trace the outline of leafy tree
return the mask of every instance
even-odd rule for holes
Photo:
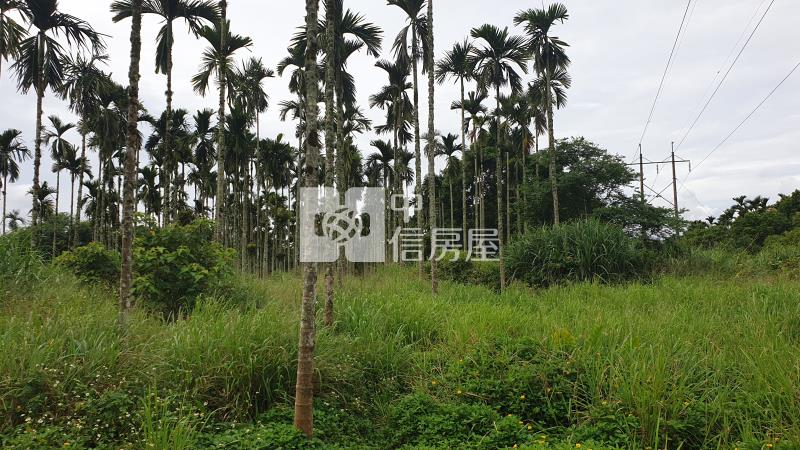
[[[556,147],[556,169],[559,173],[562,218],[567,221],[591,216],[598,209],[612,205],[627,197],[624,188],[634,182],[636,176],[621,157],[609,154],[606,150],[583,137],[557,141]],[[528,185],[531,194],[528,207],[529,215],[528,220],[533,223],[542,224],[549,222],[548,217],[552,217],[552,206],[550,185],[544,180],[531,180]],[[533,156],[534,163],[547,167],[553,167],[548,160],[551,156],[549,152]]]

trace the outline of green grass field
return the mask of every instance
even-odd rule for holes
[[[346,282],[337,293],[337,322],[333,329],[318,328],[316,438],[310,444],[292,429],[291,421],[301,282],[289,274],[264,281],[240,277],[226,297],[203,300],[189,319],[170,324],[136,311],[127,335],[122,339],[117,333],[115,294],[109,290],[86,285],[57,270],[32,262],[17,272],[7,270],[21,262],[5,261],[0,307],[0,436],[4,448],[409,448],[748,448],[800,448],[800,281],[751,277],[747,276],[662,277],[649,284],[614,286],[582,284],[536,292],[516,285],[501,295],[480,287],[444,283],[440,295],[434,299],[412,270],[392,266]]]

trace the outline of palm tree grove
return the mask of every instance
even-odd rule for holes
[[[389,449],[800,450],[800,165],[797,158],[800,50],[800,4],[772,0],[582,1],[382,0],[0,0],[0,449]]]

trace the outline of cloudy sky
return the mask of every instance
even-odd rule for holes
[[[792,76],[726,144],[697,166],[762,100],[800,60],[800,2],[789,0],[692,0],[684,31],[643,143],[644,156],[652,162],[668,158],[671,141],[680,141],[767,8],[772,5],[755,35],[677,154],[693,161],[691,174],[687,165],[679,167],[680,205],[690,210],[690,216],[700,218],[721,212],[737,194],[772,196],[800,188],[800,110],[800,70]],[[571,18],[555,32],[570,44],[573,83],[567,107],[556,114],[556,137],[584,136],[632,162],[687,3],[682,0],[565,0]],[[304,19],[304,0],[229,0],[229,14],[234,32],[252,37],[255,44],[245,57],[256,56],[273,68],[284,56],[291,36]],[[542,5],[540,0],[436,0],[436,58],[468,34],[471,28],[486,23],[513,28],[513,17],[519,10]],[[106,36],[111,60],[107,68],[118,82],[127,84],[130,22],[112,23],[108,0],[60,0],[61,10],[87,20]],[[197,69],[204,44],[187,33],[183,24],[177,24],[175,52],[175,105],[192,111],[217,105],[215,93],[203,99],[191,90],[190,79]],[[0,129],[19,128],[32,149],[34,132],[35,95],[20,95],[5,62],[0,77]],[[155,115],[164,109],[165,77],[154,73],[155,36],[160,25],[155,17],[145,15],[143,33],[142,94],[145,107]],[[346,0],[344,4],[384,28],[384,56],[389,57],[392,40],[404,23],[402,12],[380,0]],[[262,136],[293,135],[294,124],[279,122],[276,103],[291,98],[286,79],[275,78],[265,82],[274,106],[261,119]],[[363,106],[385,81],[373,58],[362,54],[353,57],[349,67],[357,79],[358,99]],[[459,114],[449,110],[450,102],[458,97],[457,86],[446,84],[436,91],[436,128],[444,133],[458,131]],[[20,181],[9,188],[9,209],[29,210],[29,198],[24,194],[30,188],[31,164],[27,163]],[[669,167],[650,166],[646,172],[647,182],[658,192],[670,185]],[[75,122],[64,103],[48,92],[43,111]],[[49,171],[50,161],[45,157],[42,177],[55,185],[55,176]],[[362,152],[369,153],[370,133],[358,139]],[[383,118],[383,111],[373,110],[367,114],[377,125]],[[427,123],[424,93],[421,122]],[[67,137],[77,144],[80,138],[75,132]],[[62,187],[62,199],[69,197],[67,186]]]

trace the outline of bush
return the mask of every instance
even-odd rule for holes
[[[180,314],[190,312],[199,296],[223,285],[232,273],[232,253],[213,241],[213,224],[208,221],[198,221],[184,227],[175,225],[160,229],[152,229],[137,236],[134,248],[135,277],[133,286],[136,297],[168,317],[175,318]]]
[[[591,281],[610,282],[621,281],[634,278],[645,273],[651,265],[647,253],[642,250],[637,241],[628,237],[622,228],[594,220],[588,220],[568,223],[553,227],[543,227],[529,233],[507,247],[506,268],[510,278],[526,282],[532,286],[544,287],[564,281]]]
[[[118,252],[106,249],[103,245],[95,242],[82,247],[63,253],[54,260],[54,264],[69,270],[82,280],[91,283],[106,283],[111,284],[118,283],[120,276],[121,258]]]
[[[437,263],[438,276],[442,279],[448,280],[463,284],[483,286],[499,291],[500,287],[499,266],[497,262],[489,261],[468,261],[462,258],[452,260],[445,258]],[[429,263],[426,263],[426,272],[429,272]]]
[[[35,237],[36,245],[35,249],[42,257],[46,261],[50,261],[60,254],[69,250],[73,240],[76,229],[78,236],[76,246],[84,246],[93,241],[91,222],[82,222],[74,225],[75,228],[70,228],[69,216],[64,214],[58,214],[60,215],[48,217],[46,221],[34,226],[19,230],[18,233],[26,234]],[[53,254],[53,239],[55,236],[55,254]]]
[[[773,235],[779,235],[789,230],[791,226],[791,219],[773,208],[763,212],[749,212],[737,218],[731,226],[729,233],[730,244],[735,248],[756,252],[763,246],[767,238]]]

